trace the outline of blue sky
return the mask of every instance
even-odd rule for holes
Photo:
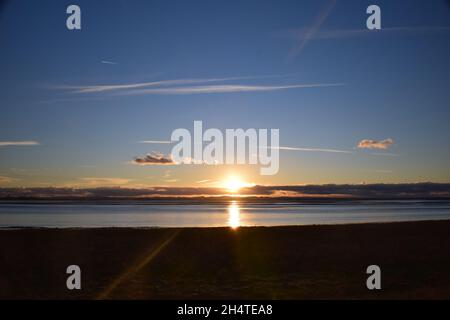
[[[449,123],[450,119],[450,5],[445,1],[327,1],[8,1],[0,13],[0,102],[0,186],[75,186],[112,185],[135,186],[168,185],[195,185],[197,181],[221,179],[231,171],[254,183],[271,184],[450,181]],[[192,128],[194,120],[201,120],[207,128],[280,128],[280,145],[289,147],[346,150],[348,154],[307,151],[281,151],[280,172],[274,177],[261,177],[253,166],[142,166],[129,164],[133,158],[154,151],[170,153],[170,145],[138,144],[143,140],[167,140],[175,128]],[[128,85],[170,80],[182,80],[161,93],[159,86],[121,90],[99,91],[98,86]],[[375,3],[381,7],[382,31],[365,30],[367,6]],[[82,30],[68,31],[65,25],[68,4],[78,4],[82,12]],[[396,142],[387,149],[358,149],[358,142],[364,139],[383,140],[390,138]],[[207,91],[220,91],[222,85],[231,85],[247,91],[179,94],[178,89],[189,90],[195,86],[208,86]],[[5,145],[21,141],[36,141],[38,145]],[[312,88],[275,88],[310,84],[320,85]],[[185,80],[206,79],[193,85]],[[260,91],[250,90],[248,86],[266,89]],[[309,39],[304,35],[312,30]]]

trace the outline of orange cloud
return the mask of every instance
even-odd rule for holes
[[[130,182],[130,180],[129,179],[117,178],[94,177],[88,177],[86,178],[81,178],[79,179],[83,181],[82,185],[91,187],[104,186],[114,186],[126,184]]]
[[[368,139],[364,139],[359,142],[357,147],[359,148],[374,149],[388,149],[393,143],[394,145],[394,140],[390,138],[386,138],[388,139],[380,140],[380,141]]]
[[[0,184],[4,184],[11,183],[17,180],[17,179],[5,176],[0,176]]]

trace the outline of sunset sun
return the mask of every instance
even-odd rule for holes
[[[227,178],[223,183],[223,187],[226,189],[231,193],[238,193],[242,188],[247,187],[252,185],[250,184],[245,182],[239,177],[234,176]]]

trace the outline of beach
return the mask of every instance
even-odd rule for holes
[[[450,299],[450,221],[432,221],[270,227],[208,228],[29,228],[0,230],[0,299],[376,299]],[[81,269],[82,290],[68,290],[66,286],[66,267],[77,264]],[[366,285],[366,267],[374,264],[381,267],[381,290],[367,290]]]

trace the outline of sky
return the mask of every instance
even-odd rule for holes
[[[0,187],[88,187],[109,186],[132,187],[171,186],[217,187],[231,176],[250,184],[271,185],[450,182],[450,104],[450,5],[448,1],[219,1],[18,1],[2,1],[0,9]],[[139,165],[133,160],[151,154],[169,154],[173,144],[153,142],[168,141],[173,130],[179,128],[193,130],[194,120],[202,120],[205,128],[276,128],[280,130],[280,169],[275,176],[261,176],[258,165]],[[376,3],[381,9],[381,30],[366,30],[366,7]],[[81,30],[67,30],[66,7],[76,3],[81,9]]]

